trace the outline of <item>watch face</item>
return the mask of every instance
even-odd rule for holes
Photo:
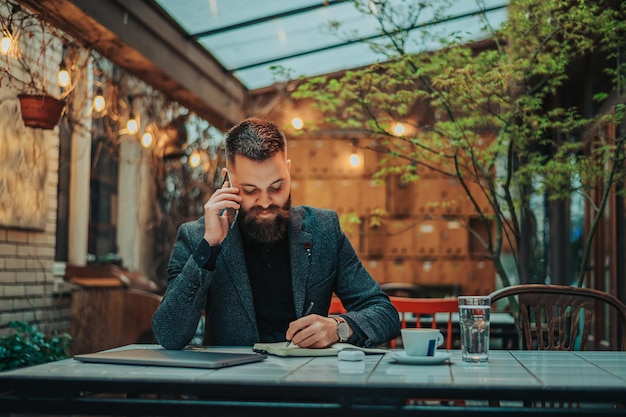
[[[349,328],[346,322],[339,322],[338,325],[337,332],[342,342],[348,339],[349,335]]]

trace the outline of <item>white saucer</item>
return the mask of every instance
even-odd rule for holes
[[[407,356],[405,351],[398,351],[396,352],[389,352],[389,356],[395,361],[402,364],[415,365],[429,365],[440,364],[449,359],[453,354],[446,352],[435,352],[435,356]]]

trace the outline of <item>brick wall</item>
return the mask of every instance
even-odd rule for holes
[[[0,336],[11,333],[8,324],[11,320],[26,321],[36,324],[46,334],[69,331],[70,297],[67,292],[55,291],[59,286],[53,273],[55,246],[58,168],[58,130],[43,131],[42,138],[45,144],[48,170],[45,184],[46,202],[45,206],[46,220],[44,230],[21,230],[0,225]],[[10,198],[20,198],[20,190],[9,190]],[[67,289],[64,285],[60,289]]]

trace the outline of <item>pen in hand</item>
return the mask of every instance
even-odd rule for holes
[[[310,314],[314,305],[314,303],[312,300],[308,307],[303,316],[306,316]],[[287,348],[291,346],[291,340],[288,340],[286,344],[286,346]]]

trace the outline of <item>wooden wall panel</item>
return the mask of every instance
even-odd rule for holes
[[[413,238],[415,226],[415,221],[408,219],[400,219],[396,220],[391,220],[387,222],[386,227],[387,232],[385,248],[385,254],[395,256],[407,256],[413,254]]]
[[[415,262],[409,257],[404,257],[398,256],[396,257],[386,257],[385,262],[386,282],[403,283],[413,283],[414,277],[414,270]]]
[[[363,215],[367,215],[376,209],[386,209],[386,200],[387,202],[386,188],[385,184],[380,184],[373,180],[369,179],[360,179],[356,181],[359,192],[360,199],[358,212]]]
[[[372,258],[370,259],[364,259],[363,263],[365,267],[372,277],[379,283],[385,282],[386,277],[385,264],[384,260],[381,258]]]
[[[309,153],[310,141],[302,140],[289,140],[288,142],[287,157],[292,161],[291,174],[292,178],[306,178],[310,173],[311,158]]]
[[[322,178],[331,176],[333,172],[333,150],[332,141],[328,140],[314,140],[309,143],[310,175],[311,175],[317,178]]]
[[[423,220],[418,223],[413,234],[414,240],[413,246],[414,248],[414,254],[421,257],[433,257],[438,255],[441,247],[441,233],[443,229],[443,226],[446,222],[442,220]]]
[[[468,255],[468,230],[463,219],[457,220],[444,221],[441,223],[440,238],[440,243],[439,254],[446,256],[452,256],[459,257]]]
[[[441,268],[441,263],[434,259],[419,259],[415,262],[414,275],[414,283],[424,285],[439,285],[441,280],[440,272]]]

